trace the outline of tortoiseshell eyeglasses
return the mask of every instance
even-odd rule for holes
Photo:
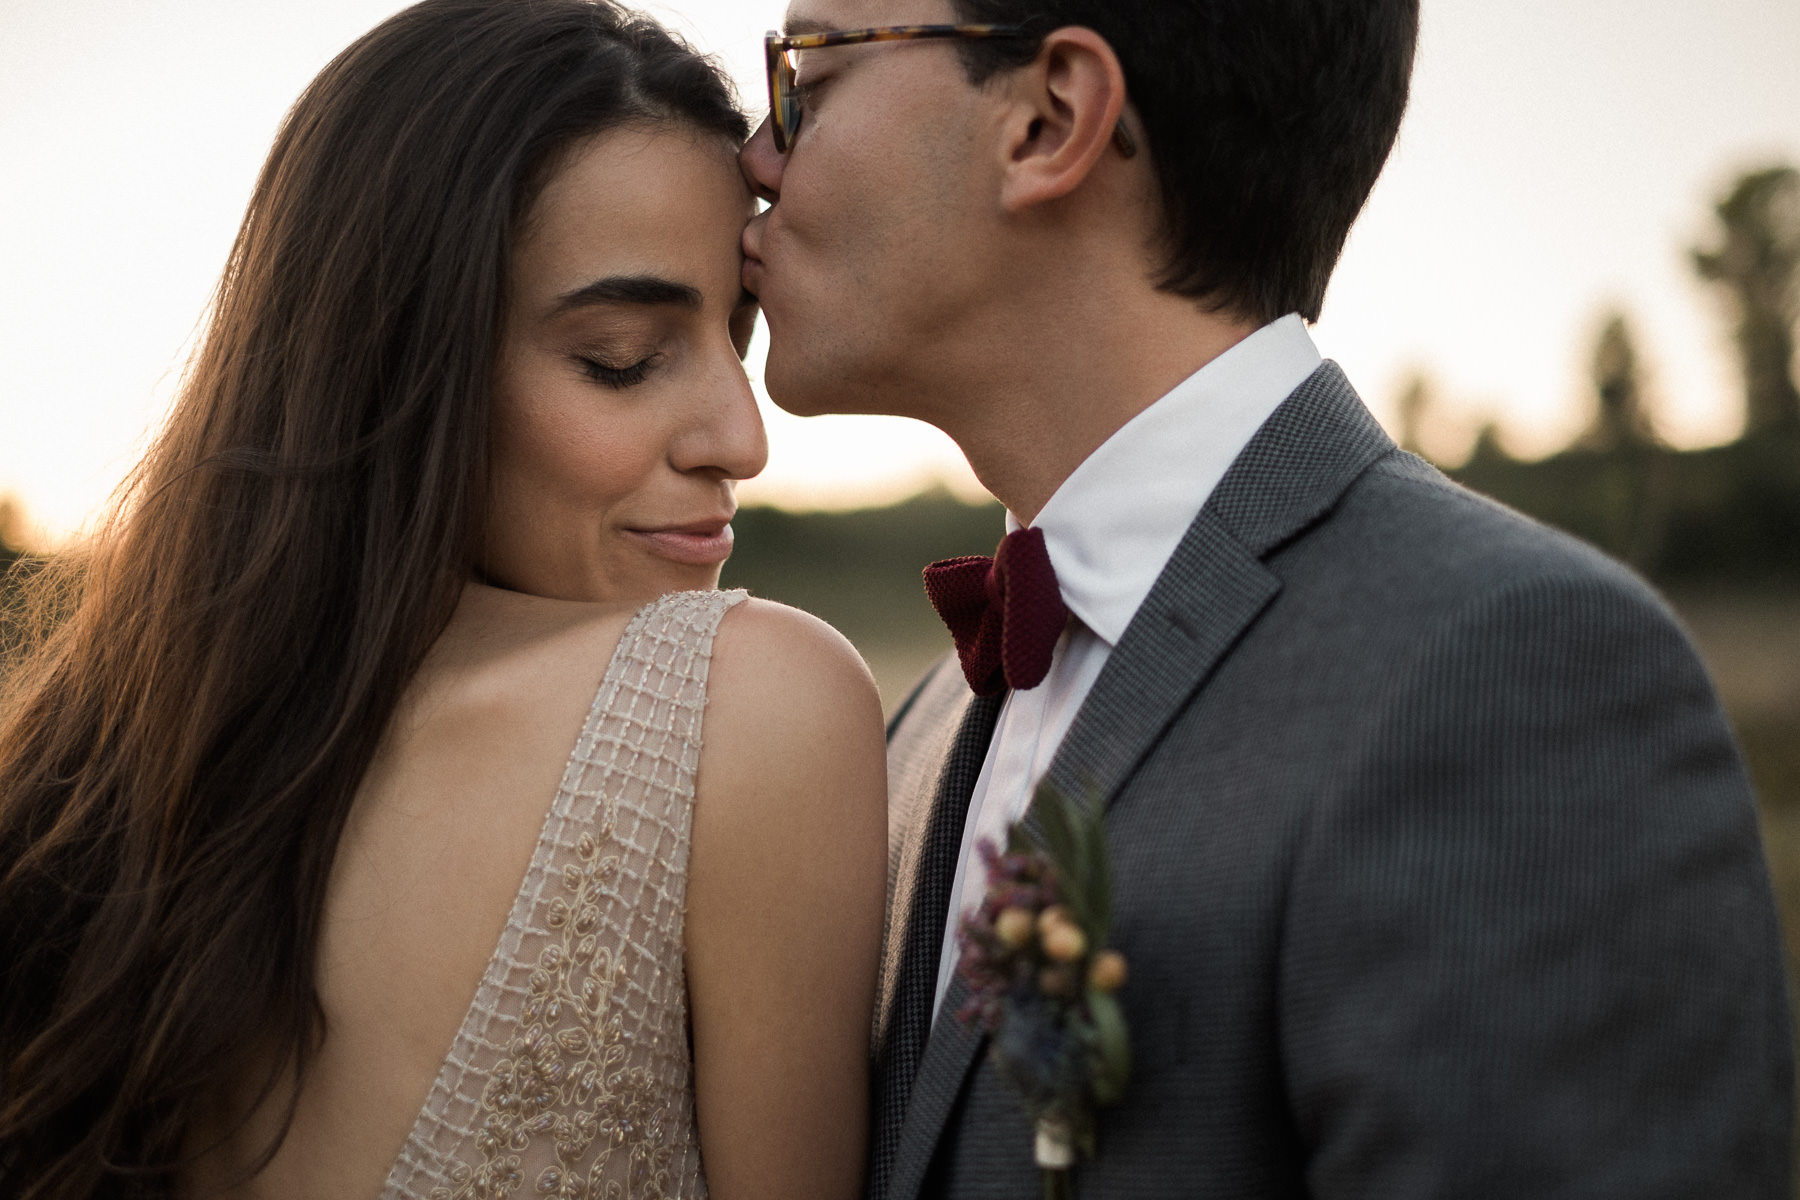
[[[802,90],[796,86],[797,70],[791,51],[880,42],[931,39],[1017,39],[1031,36],[1020,26],[977,24],[929,24],[869,28],[790,35],[771,31],[765,35],[765,51],[769,90],[771,130],[776,150],[785,154],[796,136],[804,114]],[[1126,158],[1136,154],[1136,146],[1120,120],[1113,139]]]

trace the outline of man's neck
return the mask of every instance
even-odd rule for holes
[[[1075,469],[1115,432],[1195,372],[1256,331],[1257,325],[1225,314],[1207,313],[1191,300],[1158,291],[1119,302],[1087,302],[1054,312],[1055,320],[1030,320],[1028,327],[997,330],[969,342],[980,355],[956,377],[954,405],[932,414],[932,420],[958,443],[979,480],[1021,521],[1028,524]]]

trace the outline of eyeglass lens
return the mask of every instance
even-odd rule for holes
[[[788,145],[797,133],[802,115],[800,99],[795,85],[797,74],[791,50],[783,49],[777,52],[774,77],[775,81],[774,111],[777,152],[785,153]]]

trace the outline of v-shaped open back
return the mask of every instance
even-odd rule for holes
[[[706,1196],[695,1126],[684,957],[684,915],[693,795],[713,638],[722,617],[745,593],[713,591],[668,595],[643,608],[625,629],[575,745],[504,929],[463,1023],[387,1179],[382,1200],[476,1200],[520,1194],[572,1200]]]

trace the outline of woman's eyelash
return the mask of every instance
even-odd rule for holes
[[[587,375],[596,382],[615,389],[629,388],[642,383],[661,356],[651,355],[627,367],[615,367],[592,358],[579,357],[578,361]]]

